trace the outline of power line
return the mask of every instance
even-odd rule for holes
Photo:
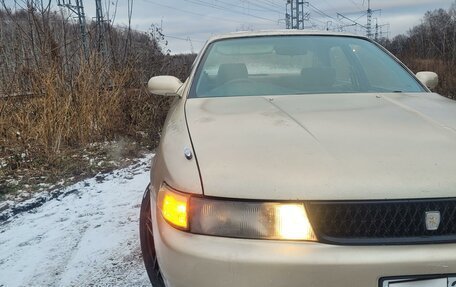
[[[334,10],[336,10],[336,8],[332,3],[327,1],[328,0],[323,0],[324,4],[325,2],[327,6],[329,6]]]
[[[390,25],[389,24],[378,25],[378,21],[375,17],[376,23],[374,28],[372,24],[372,18],[374,13],[382,10],[379,9],[375,10],[371,8],[371,0],[367,0],[367,9],[365,12],[361,11],[362,12],[347,13],[341,14],[343,13],[337,13],[337,19],[347,21],[351,23],[350,27],[351,26],[357,27],[361,27],[365,32],[367,37],[371,39],[377,39],[379,34],[379,30],[383,27]],[[352,14],[356,14],[361,13],[363,14],[355,19],[346,16]],[[366,16],[366,24],[364,25],[358,22],[361,18]],[[353,0],[349,0],[356,6],[358,6]],[[375,27],[375,33],[372,31]]]
[[[309,18],[309,19],[320,23],[325,25],[328,23],[326,22],[325,22],[316,18],[312,17]]]
[[[164,4],[158,3],[154,1],[148,0],[143,0],[141,1],[146,2],[159,6],[174,10],[174,11],[178,11],[189,14],[200,16],[209,16],[211,15],[206,15],[201,13],[197,13],[195,12],[182,9],[176,7],[170,6]]]
[[[203,17],[207,17],[227,22],[231,23],[235,22],[240,24],[244,24],[247,22],[243,21],[240,21],[236,19],[223,17],[219,16],[215,16],[208,14],[204,14],[179,8],[174,6],[170,6],[165,4],[159,3],[152,0],[143,0],[141,1],[146,2],[154,5],[163,7],[174,11],[178,11],[182,13],[194,15]]]
[[[190,41],[195,42],[204,43],[207,41],[199,40],[191,39],[190,37],[184,38],[170,35],[164,34],[162,35],[166,38],[168,38],[175,39],[185,41]]]
[[[170,10],[182,12],[182,13],[194,15],[204,17],[208,17],[224,21],[229,22],[236,22],[242,24],[243,24],[246,22],[242,22],[235,19],[231,19],[223,17],[214,16],[200,13],[195,12],[186,10],[171,6],[155,2],[156,1],[148,0],[142,0],[143,2],[147,2],[151,4],[159,6],[170,9]]]
[[[226,12],[227,11],[234,13],[245,15],[262,20],[268,21],[276,23],[279,21],[255,15],[250,13],[248,13],[234,10],[228,7],[214,4],[200,0],[184,0],[184,1],[198,5],[216,9],[221,10]],[[220,0],[216,2],[224,3],[227,5],[234,6],[230,3],[227,3]],[[233,5],[236,7],[240,7],[241,6]]]
[[[338,17],[339,18],[347,20],[353,24],[361,27],[365,29],[366,29],[366,26],[365,26],[350,18],[340,13],[337,13]]]
[[[261,0],[263,1],[257,0],[259,1],[267,4],[271,6],[271,7],[275,7],[278,8],[283,9],[283,5],[280,5],[271,0]]]
[[[168,45],[168,41],[165,39],[173,39],[188,42],[190,46],[192,54],[194,51],[193,42],[197,42],[203,44],[207,42],[205,40],[197,39],[196,40],[190,37],[183,38],[183,37],[176,36],[162,33],[162,28],[157,28],[157,30],[148,31],[137,29],[135,29],[135,30],[143,33],[149,35],[153,35],[157,31],[161,39],[166,40],[166,46]],[[119,27],[119,29],[129,29],[125,27],[126,28]]]
[[[278,7],[272,6],[266,6],[247,0],[245,0],[241,2],[247,3],[256,7],[258,7],[265,10],[258,10],[257,8],[257,11],[270,11],[280,13],[282,13],[282,11],[281,9],[284,7],[279,7],[280,11],[279,9],[278,11]],[[223,1],[218,1],[221,2]]]
[[[361,6],[353,0],[350,0],[350,1],[357,9],[364,10],[362,6]],[[364,4],[364,1],[363,2]]]
[[[190,37],[185,38],[177,36],[166,34],[165,34],[161,31],[160,30],[159,35],[164,37],[167,38],[177,39],[178,40],[189,41],[189,39],[194,42],[204,43],[206,42],[205,40],[197,39],[197,40],[189,38]],[[147,34],[151,33],[150,29],[149,31],[148,31],[136,29],[134,30]],[[129,29],[127,28],[117,27],[120,29]],[[161,30],[160,28],[157,29]]]
[[[367,12],[363,12],[365,13],[361,13],[363,14],[361,15],[357,18],[354,20],[357,21],[361,19],[361,18],[366,16],[367,14]]]
[[[324,17],[327,17],[332,19],[336,21],[338,20],[333,17],[329,15],[325,12],[314,6],[313,4],[309,3],[309,4],[316,12]]]
[[[288,0],[287,3],[290,8],[290,12],[286,9],[287,28],[303,29],[305,21],[310,21],[310,19],[317,22],[323,23],[325,27],[328,31],[328,22],[324,22],[314,17],[310,17],[310,12],[308,11],[304,12],[304,6],[309,7],[314,12],[323,18],[327,18],[333,20],[330,22],[334,22],[340,24],[344,24],[340,20],[335,17],[330,15],[326,12],[309,2],[305,2],[297,0]],[[299,25],[294,24],[298,20]],[[312,24],[315,28],[316,25],[313,22]]]

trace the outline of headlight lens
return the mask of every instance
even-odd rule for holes
[[[271,239],[316,241],[317,239],[309,221],[305,209],[304,204],[300,203],[260,202],[226,200],[195,197],[191,197],[185,194],[174,191],[165,185],[159,193],[159,206],[162,206],[161,211],[163,216],[168,222],[177,227],[194,233],[207,235],[231,237],[258,239]],[[179,206],[186,206],[184,215],[184,208]],[[166,204],[167,197],[170,203]],[[185,218],[188,224],[183,223]]]

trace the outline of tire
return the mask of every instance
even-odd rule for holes
[[[151,216],[151,212],[150,191],[148,186],[143,196],[140,213],[140,217],[139,224],[141,249],[146,270],[153,287],[165,287],[164,281],[158,264],[155,248],[153,236],[153,232]]]

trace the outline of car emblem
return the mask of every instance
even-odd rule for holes
[[[440,224],[441,219],[441,215],[439,211],[429,211],[425,213],[425,219],[426,229],[429,231],[434,231],[438,229]]]

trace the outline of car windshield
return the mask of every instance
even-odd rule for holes
[[[375,44],[362,38],[338,36],[318,36],[301,35],[297,36],[276,36],[241,38],[219,40],[211,44],[206,51],[198,68],[190,97],[212,97],[303,94],[336,93],[415,92],[425,92],[423,88],[411,74],[394,59]]]

